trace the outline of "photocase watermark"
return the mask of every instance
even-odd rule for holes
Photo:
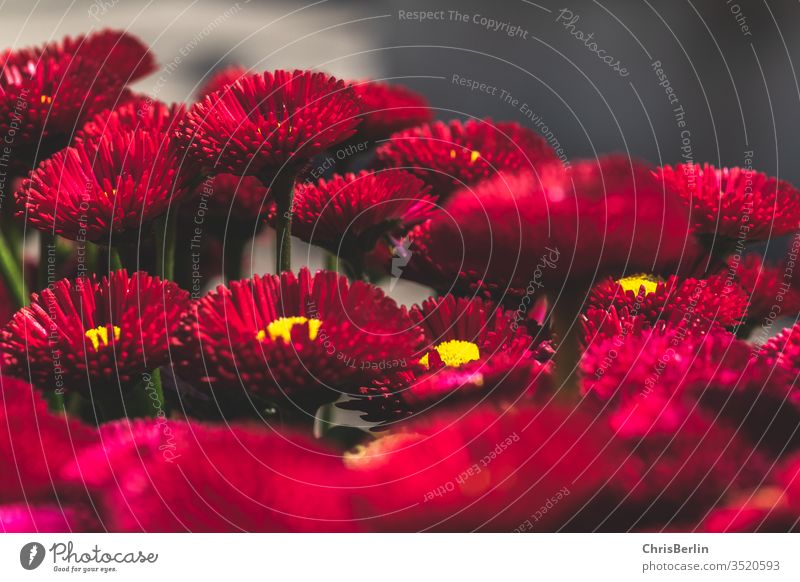
[[[525,320],[531,301],[544,286],[543,280],[545,269],[556,269],[560,256],[560,252],[558,248],[545,247],[545,253],[543,253],[534,268],[531,279],[526,287],[526,291],[514,315],[514,320],[511,324],[512,330],[516,331],[521,323]]]
[[[620,59],[608,54],[606,50],[600,47],[598,43],[595,39],[595,32],[587,33],[575,27],[582,17],[568,8],[563,8],[559,10],[555,19],[556,23],[560,23],[574,38],[583,43],[586,48],[595,55],[613,71],[623,78],[630,76],[629,70],[621,63]]]
[[[153,401],[153,408],[156,412],[156,422],[162,434],[163,440],[158,448],[166,462],[172,463],[181,456],[177,451],[177,446],[172,428],[169,424],[164,409],[164,403],[156,388],[154,380],[149,372],[145,372],[142,376],[142,382],[146,395]]]
[[[539,509],[512,531],[515,533],[521,533],[533,531],[536,523],[542,519],[557,505],[570,494],[569,488],[565,486],[560,489],[553,495],[546,500]]]
[[[494,448],[485,455],[478,461],[469,466],[456,477],[425,493],[423,499],[424,502],[428,502],[438,497],[442,497],[449,493],[454,492],[458,486],[462,490],[466,487],[469,480],[483,473],[491,463],[506,451],[512,445],[520,440],[519,435],[515,432],[496,444]]]

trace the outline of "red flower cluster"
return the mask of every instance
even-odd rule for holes
[[[800,323],[778,333],[776,320],[800,312],[800,288],[793,281],[800,241],[797,237],[778,266],[743,247],[798,230],[800,195],[791,185],[748,168],[721,169],[691,164],[655,169],[621,155],[570,161],[559,159],[543,137],[515,123],[435,121],[425,98],[399,86],[372,81],[345,82],[321,72],[223,70],[208,81],[194,105],[167,105],[126,88],[155,67],[148,47],[126,34],[108,31],[0,55],[0,130],[16,133],[23,163],[37,142],[47,156],[26,174],[14,168],[17,215],[5,217],[0,242],[0,291],[10,310],[0,334],[0,526],[5,531],[675,531],[796,531],[800,517]],[[291,234],[328,254],[329,270],[292,267]],[[397,279],[419,284],[420,302],[406,307],[393,299]],[[267,227],[275,227],[276,274],[263,274],[262,250],[272,239]],[[249,241],[253,268],[242,276],[243,249]],[[41,231],[37,255],[23,220]],[[222,285],[212,249],[225,266]]]

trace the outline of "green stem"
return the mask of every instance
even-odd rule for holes
[[[21,308],[27,303],[24,282],[22,274],[22,269],[10,249],[4,233],[0,230],[0,269],[7,285],[16,308]]]
[[[285,271],[291,271],[291,238],[292,208],[294,192],[295,172],[290,170],[286,170],[277,176],[270,184],[270,189],[276,202],[277,219],[276,224],[276,273],[279,274]]]
[[[172,207],[167,212],[159,221],[158,227],[161,231],[162,238],[157,244],[157,255],[156,274],[163,279],[168,280],[173,280],[175,275],[175,251],[177,235],[177,225],[178,207]]]
[[[88,275],[98,272],[98,267],[99,253],[100,249],[98,245],[87,241],[83,243],[84,245],[84,261],[85,273]]]
[[[152,388],[156,397],[154,400],[149,394],[145,394],[149,403],[149,416],[156,417],[161,411],[166,416],[166,404],[161,376],[160,369],[154,369],[151,376]]]
[[[123,265],[119,251],[116,247],[109,247],[109,268],[111,272],[123,269]]]
[[[337,255],[333,253],[326,253],[325,262],[327,270],[335,272],[339,272],[339,259]]]
[[[65,412],[65,401],[62,392],[55,391],[49,394],[49,399],[48,397],[50,409],[56,412]]]

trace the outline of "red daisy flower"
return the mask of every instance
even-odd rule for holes
[[[353,88],[360,100],[363,110],[362,121],[358,129],[358,137],[373,141],[385,138],[396,132],[422,124],[430,122],[433,116],[427,100],[421,95],[403,86],[382,82],[365,80],[351,83]]]
[[[745,239],[750,242],[764,240],[794,232],[800,225],[800,193],[789,183],[746,168],[726,168],[718,169],[708,164],[680,164],[674,167],[666,166],[660,169],[659,174],[667,186],[676,191],[691,210],[691,216],[694,231],[710,244],[719,236],[723,245],[729,240]]]
[[[88,487],[105,527],[112,531],[175,532],[295,532],[350,531],[354,529],[345,473],[340,455],[319,446],[315,441],[257,427],[204,425],[200,423],[139,420],[118,422],[103,426],[100,444],[83,452],[74,467],[64,472],[75,482]]]
[[[503,175],[456,194],[445,204],[445,208],[421,228],[413,231],[409,243],[411,259],[402,276],[444,291],[453,286],[472,289],[501,301],[510,293],[512,300],[521,295],[534,298],[546,288],[555,293],[566,280],[584,287],[598,276],[642,269],[657,272],[672,270],[693,242],[689,237],[686,213],[677,200],[666,194],[645,166],[619,155],[592,161],[580,162],[566,169],[556,164],[542,167],[538,174]]]
[[[315,183],[303,183],[296,187],[293,208],[292,234],[307,242],[320,246],[347,259],[359,261],[363,254],[372,250],[379,238],[389,235],[401,236],[412,226],[427,219],[436,209],[435,200],[429,193],[429,187],[412,174],[399,170],[388,170],[376,172],[361,172],[357,174],[335,175],[328,180],[322,179]]]
[[[776,315],[769,315],[777,311],[782,316],[793,316],[800,313],[800,286],[797,282],[793,282],[792,272],[793,268],[785,263],[776,265],[768,264],[762,256],[756,253],[749,253],[738,263],[729,262],[729,270],[730,276],[735,277],[739,284],[746,291],[749,300],[747,309],[746,328],[751,328],[758,324],[774,320]]]
[[[713,276],[706,279],[682,278],[670,276],[665,280],[646,275],[635,275],[616,280],[608,279],[595,286],[587,299],[587,306],[607,310],[614,306],[618,311],[625,310],[631,316],[642,315],[651,325],[661,322],[681,325],[702,333],[708,330],[711,326],[732,327],[741,322],[747,305],[747,298],[743,289],[720,276]]]
[[[0,474],[5,475],[0,481],[0,505],[19,503],[26,501],[31,503],[57,499],[58,472],[65,463],[74,458],[76,451],[96,442],[96,431],[62,414],[51,413],[38,391],[25,382],[8,376],[0,376],[0,458]]]
[[[332,272],[319,272],[314,276],[305,268],[297,275],[287,272],[278,276],[266,275],[221,286],[197,302],[183,321],[174,340],[179,373],[186,379],[209,383],[212,388],[235,394],[235,389],[241,387],[254,394],[289,406],[288,414],[297,414],[306,423],[320,405],[335,401],[342,392],[352,391],[380,373],[382,367],[411,358],[420,336],[403,310],[378,288],[362,282],[348,283],[346,278]]]
[[[112,234],[139,237],[143,227],[162,214],[186,193],[186,176],[179,173],[180,157],[162,133],[137,130],[129,131],[121,130],[82,142],[58,152],[40,164],[15,195],[19,214],[40,230],[55,233],[70,239],[109,243]]]
[[[410,310],[411,320],[424,331],[424,339],[416,358],[408,367],[386,371],[386,375],[360,390],[357,399],[341,404],[343,408],[365,411],[364,419],[373,422],[388,423],[412,414],[426,412],[440,404],[450,405],[467,400],[500,399],[515,401],[545,388],[548,377],[547,354],[535,349],[535,341],[518,326],[513,314],[479,299],[461,299],[451,295],[438,299],[432,298]]]
[[[224,91],[210,94],[193,106],[187,113],[177,135],[190,156],[200,169],[233,174],[261,174],[265,170],[277,171],[286,164],[299,165],[333,145],[350,137],[359,123],[360,104],[356,95],[344,82],[324,74],[298,70],[293,72],[281,71],[245,76]]]
[[[555,154],[542,137],[514,122],[493,123],[490,119],[461,121],[453,120],[447,124],[439,122],[410,129],[393,135],[389,141],[381,146],[376,152],[379,162],[388,167],[397,167],[414,172],[433,187],[433,193],[442,200],[456,189],[471,186],[500,172],[514,172],[531,169],[543,163],[555,160]]]
[[[122,269],[100,280],[84,278],[58,281],[40,293],[32,295],[31,304],[17,312],[0,334],[3,369],[15,377],[28,378],[37,386],[44,389],[62,388],[67,392],[77,391],[87,395],[94,390],[99,395],[140,381],[143,373],[169,363],[168,338],[188,304],[188,294],[171,282],[166,282],[140,271],[130,276]]]
[[[181,104],[168,105],[162,102],[146,97],[136,97],[114,109],[106,110],[96,115],[81,128],[75,135],[74,142],[78,143],[122,132],[141,130],[161,135],[166,143],[185,113],[185,106]]]
[[[201,100],[209,95],[218,91],[235,83],[244,77],[249,74],[248,69],[237,65],[233,65],[222,69],[212,74],[198,92],[198,100]]]
[[[15,156],[21,167],[43,151],[36,151],[40,143],[47,149],[44,154],[62,148],[83,120],[115,104],[124,92],[125,85],[152,72],[156,68],[153,56],[142,42],[125,32],[108,30],[38,47],[7,51],[0,55],[0,132],[15,141]]]
[[[484,405],[477,408],[423,418],[346,455],[346,464],[364,480],[359,495],[360,516],[368,528],[386,531],[553,531],[567,523],[578,508],[600,492],[617,471],[627,471],[624,460],[608,431],[593,418],[582,413],[551,406],[540,408],[520,406],[502,412]]]

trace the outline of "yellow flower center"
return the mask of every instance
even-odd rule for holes
[[[98,351],[101,345],[108,346],[109,342],[109,333],[108,326],[98,326],[98,327],[85,331],[85,337],[89,339],[95,351]],[[115,341],[119,340],[121,332],[121,328],[117,326],[113,326],[113,336]]]
[[[478,346],[471,342],[460,340],[448,340],[433,348],[438,354],[445,365],[449,367],[459,367],[470,362],[480,359],[480,354]],[[419,361],[425,368],[429,368],[429,352],[424,355]]]
[[[275,320],[268,324],[266,329],[259,331],[256,336],[256,340],[263,341],[268,337],[274,342],[280,337],[288,344],[291,340],[291,330],[296,325],[308,324],[308,331],[309,339],[315,340],[322,322],[318,319],[308,319],[302,316],[295,316],[291,317],[283,317]]]
[[[645,294],[649,294],[653,293],[657,290],[659,279],[653,276],[644,274],[640,274],[619,279],[617,283],[622,287],[625,292],[630,291],[637,295],[644,286]]]

